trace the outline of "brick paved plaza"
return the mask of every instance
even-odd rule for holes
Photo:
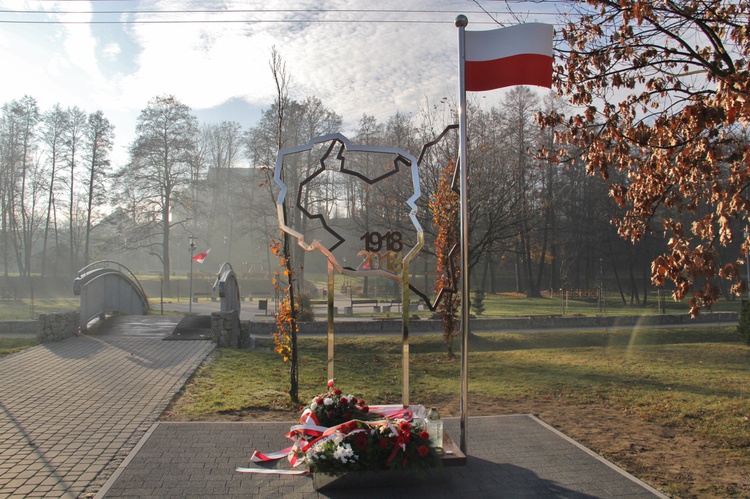
[[[109,322],[108,327],[66,340],[42,345],[0,359],[0,497],[130,497],[177,498],[200,497],[244,498],[251,497],[346,497],[379,498],[498,497],[502,498],[579,497],[647,498],[664,496],[530,415],[470,418],[467,434],[468,458],[465,467],[446,468],[424,480],[392,480],[388,473],[375,481],[376,488],[335,489],[316,492],[311,477],[236,473],[235,468],[248,466],[252,451],[274,451],[289,445],[284,436],[290,423],[249,422],[237,423],[158,423],[159,415],[215,345],[205,340],[162,341],[175,326],[176,318],[152,317],[119,317]],[[456,441],[459,436],[458,420],[446,419],[446,428]]]

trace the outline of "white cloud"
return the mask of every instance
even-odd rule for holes
[[[293,98],[318,97],[347,121],[356,123],[363,114],[375,115],[381,122],[398,111],[415,114],[427,98],[434,102],[456,95],[456,29],[452,22],[462,9],[477,11],[475,5],[461,0],[442,1],[378,2],[377,9],[417,9],[455,12],[428,14],[371,14],[351,9],[373,9],[370,5],[355,6],[344,0],[301,1],[295,8],[322,9],[350,9],[346,12],[315,14],[316,18],[334,20],[441,19],[443,24],[401,23],[305,23],[267,22],[273,20],[309,18],[314,14],[294,12],[210,14],[206,13],[126,15],[122,18],[140,21],[159,19],[184,20],[247,20],[241,23],[130,24],[122,25],[56,24],[4,25],[0,33],[0,52],[6,68],[13,68],[13,78],[4,77],[0,90],[0,104],[27,94],[36,98],[43,109],[59,102],[63,107],[78,106],[88,111],[100,109],[115,123],[118,145],[121,149],[132,139],[136,117],[154,95],[171,94],[195,109],[212,109],[232,99],[242,98],[256,108],[271,105],[275,90],[268,63],[273,45],[278,49],[292,78],[290,90]],[[157,9],[175,11],[187,8],[203,9],[220,8],[213,2],[163,2],[135,4],[139,10]],[[96,8],[115,10],[114,6],[81,2],[26,4],[29,9],[92,11]],[[287,0],[264,1],[262,9],[289,9]],[[63,20],[92,19],[91,13],[56,15]],[[249,9],[248,3],[227,1],[219,4],[228,9]],[[0,8],[18,9],[17,2],[0,2]],[[488,19],[484,14],[470,13],[470,21]],[[135,9],[130,2],[116,2],[117,8]]]
[[[109,43],[103,48],[102,52],[108,60],[112,61],[116,60],[117,56],[121,54],[122,50],[119,44],[115,43]]]

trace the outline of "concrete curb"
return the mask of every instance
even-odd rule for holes
[[[470,321],[470,329],[477,332],[512,331],[577,328],[604,328],[671,325],[715,324],[722,325],[737,323],[739,315],[735,312],[704,313],[694,319],[688,314],[629,316],[550,316],[474,319]],[[398,319],[373,319],[360,321],[352,320],[335,321],[335,333],[394,333],[401,332],[402,321]],[[409,321],[409,332],[438,332],[442,330],[442,324],[440,320],[423,319]],[[242,320],[243,326],[253,334],[272,334],[275,329],[275,322]],[[327,330],[327,321],[299,322],[300,334],[325,334]]]

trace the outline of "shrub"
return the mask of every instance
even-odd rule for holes
[[[299,308],[298,313],[297,320],[301,322],[310,322],[315,320],[315,315],[314,311],[312,307],[312,300],[310,294],[301,294],[299,298]]]
[[[484,290],[477,289],[474,294],[474,298],[471,302],[471,307],[477,316],[480,316],[485,310],[484,302],[485,294]]]

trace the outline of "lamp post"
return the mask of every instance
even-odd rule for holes
[[[189,298],[188,296],[189,304],[189,313],[192,313],[192,308],[193,290],[192,292],[193,284],[193,254],[196,246],[194,242],[196,238],[195,236],[189,236],[190,256],[190,264],[189,287]]]

